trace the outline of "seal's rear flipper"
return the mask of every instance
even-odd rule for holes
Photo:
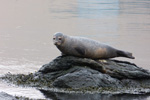
[[[126,57],[131,59],[135,59],[136,58],[132,56],[132,53],[119,50],[117,52],[118,57]]]

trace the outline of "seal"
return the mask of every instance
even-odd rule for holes
[[[62,53],[62,55],[67,55],[81,57],[85,58],[98,59],[107,59],[117,57],[124,57],[132,59],[136,58],[132,56],[132,53],[116,49],[108,45],[100,43],[100,42],[87,38],[82,37],[72,36],[64,35],[63,33],[59,32],[58,32],[53,35],[53,42],[55,46],[56,44],[56,46]]]

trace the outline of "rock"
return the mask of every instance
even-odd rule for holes
[[[19,74],[17,75],[8,74],[3,77],[1,77],[1,79],[5,79],[14,83],[14,84],[33,87],[41,88],[47,90],[50,88],[55,88],[64,89],[64,91],[94,91],[107,94],[108,93],[114,93],[119,94],[126,93],[137,94],[150,93],[150,73],[149,71],[135,65],[135,64],[128,62],[109,59],[105,60],[94,60],[86,58],[82,58],[70,56],[60,56],[55,59],[49,63],[44,65],[40,68],[38,72],[32,74],[26,75]]]
[[[68,73],[64,75],[59,77],[54,81],[53,86],[63,88],[78,88],[93,87],[118,87],[120,86],[119,81],[119,80],[111,78],[109,75],[105,74],[103,74],[95,70],[89,68],[85,68],[75,67],[78,68],[78,71],[75,71],[71,73]]]
[[[51,77],[50,79],[56,78],[62,75],[62,74],[66,74],[65,71],[67,71],[69,69],[74,68],[74,66],[87,67],[96,70],[100,72],[105,73],[106,70],[106,74],[110,75],[112,77],[121,79],[130,78],[134,79],[143,78],[150,78],[150,72],[147,70],[141,68],[132,63],[127,62],[123,61],[111,60],[94,60],[85,58],[81,58],[70,56],[61,56],[59,57],[58,57],[48,64],[43,65],[38,72],[44,74],[42,75],[46,75],[46,74]],[[77,68],[76,70],[78,70]],[[49,74],[51,75],[48,75]]]
[[[102,71],[103,73],[104,69],[102,65],[101,67],[101,64],[94,60],[85,58],[81,58],[70,56],[60,56],[58,57],[51,62],[42,66],[39,71],[39,72],[46,73],[58,71],[65,70],[71,68],[75,66],[84,66],[93,67],[91,68],[95,69],[99,71]]]
[[[141,68],[132,63],[122,61],[112,60],[94,60],[85,58],[81,58],[70,56],[62,56],[58,57],[51,62],[42,66],[40,69],[35,75],[37,78],[37,76],[48,80],[53,80],[52,84],[54,87],[65,88],[76,88],[101,87],[106,87],[121,88],[126,86],[130,87],[134,86],[135,87],[141,86],[141,83],[139,82],[142,82],[143,86],[148,87],[150,86],[150,72],[147,70]],[[144,82],[145,80],[148,82]]]
[[[107,63],[104,64],[104,66],[107,70],[107,74],[108,74],[112,77],[122,79],[128,79],[126,78],[135,79],[141,79],[139,78],[143,79],[141,78],[147,79],[145,78],[150,78],[150,73],[149,71],[135,65],[135,64],[123,61],[111,60],[107,60]]]

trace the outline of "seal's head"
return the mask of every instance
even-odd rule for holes
[[[63,34],[63,33],[58,32],[56,33],[55,33],[53,37],[53,41],[54,45],[59,46],[64,42],[65,38]]]

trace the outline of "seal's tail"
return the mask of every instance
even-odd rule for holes
[[[132,53],[119,50],[118,49],[117,53],[119,57],[126,57],[131,59],[135,59],[136,58],[132,56]]]

